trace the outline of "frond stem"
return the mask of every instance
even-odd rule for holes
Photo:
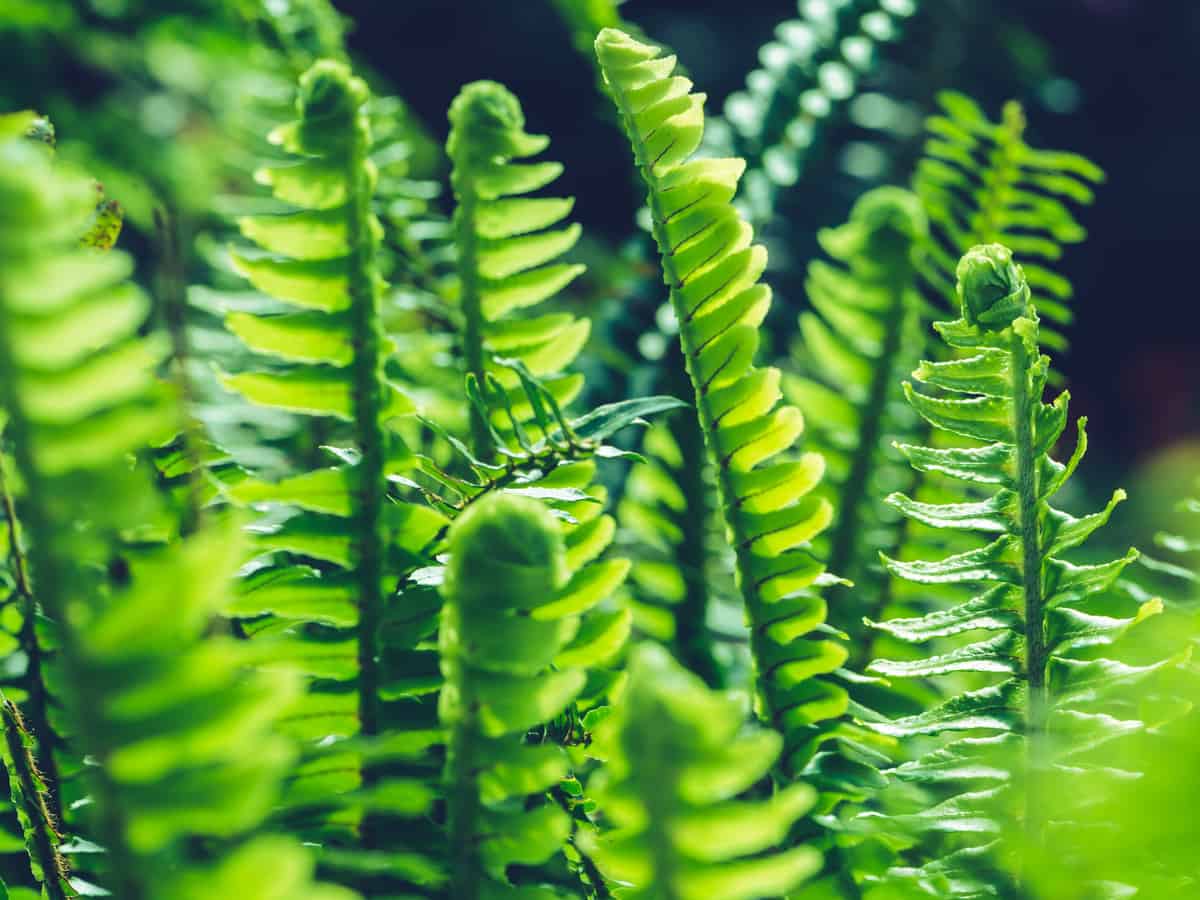
[[[1033,419],[1039,398],[1032,396],[1030,370],[1033,362],[1026,338],[1013,331],[1012,336],[1013,389],[1020,533],[1028,698],[1026,725],[1027,776],[1026,825],[1031,837],[1036,839],[1037,806],[1034,785],[1041,767],[1041,756],[1047,704],[1046,675],[1047,655],[1045,644],[1044,601],[1042,590],[1042,562],[1043,552],[1038,511],[1038,479],[1034,446]]]

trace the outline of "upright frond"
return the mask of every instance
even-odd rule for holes
[[[503,86],[493,82],[476,82],[465,87],[450,107],[451,130],[446,149],[452,163],[451,181],[457,205],[454,220],[460,282],[459,304],[463,322],[462,347],[467,372],[481,385],[487,385],[490,374],[519,403],[521,386],[513,372],[495,364],[495,356],[519,360],[536,377],[559,376],[546,383],[559,404],[566,404],[582,387],[581,375],[559,375],[578,355],[590,335],[590,322],[562,312],[530,317],[523,312],[552,298],[584,272],[585,266],[558,261],[581,237],[579,224],[557,227],[573,210],[572,198],[526,197],[560,177],[563,165],[552,161],[516,162],[542,153],[549,145],[549,137],[527,134],[520,102]],[[490,456],[492,442],[478,412],[473,410],[472,426],[476,452]]]
[[[865,195],[856,205],[847,224],[818,235],[833,264],[815,260],[809,267],[806,285],[812,309],[800,316],[801,337],[793,352],[802,374],[785,378],[784,391],[811,423],[812,443],[826,459],[828,474],[823,484],[836,511],[827,556],[830,570],[855,583],[853,588],[833,588],[840,600],[831,607],[830,623],[852,634],[860,633],[863,614],[875,614],[884,605],[885,583],[878,568],[877,551],[899,545],[898,515],[880,502],[882,497],[911,483],[911,474],[891,442],[911,436],[916,419],[903,401],[898,381],[920,357],[925,319],[915,271],[928,227],[918,199],[907,191],[883,187]]]
[[[1005,832],[1004,807],[1011,806],[1034,846],[1053,839],[1054,830],[1072,811],[1046,805],[1048,779],[1056,779],[1058,796],[1069,795],[1061,783],[1098,771],[1085,754],[1096,746],[1142,726],[1139,721],[1115,718],[1105,704],[1106,691],[1138,680],[1163,665],[1132,666],[1097,654],[1142,618],[1161,607],[1152,605],[1131,619],[1104,615],[1091,603],[1137,555],[1135,551],[1112,561],[1076,565],[1063,557],[1105,524],[1125,493],[1118,489],[1103,510],[1078,518],[1053,507],[1050,500],[1074,473],[1087,445],[1081,419],[1077,449],[1065,465],[1050,456],[1067,423],[1067,394],[1044,404],[1049,359],[1039,354],[1039,324],[1029,285],[1008,247],[989,245],[971,249],[956,269],[962,318],[935,326],[956,355],[941,362],[923,362],[913,374],[926,390],[904,384],[910,405],[938,432],[967,440],[962,446],[899,446],[917,471],[936,472],[986,493],[950,503],[924,503],[898,493],[887,501],[906,516],[934,528],[982,533],[990,544],[934,561],[882,559],[891,574],[920,585],[957,585],[969,588],[969,598],[956,607],[874,625],[901,641],[924,646],[937,639],[965,637],[949,649],[915,659],[875,661],[869,669],[890,679],[925,678],[977,672],[977,687],[956,693],[938,707],[870,727],[902,740],[949,734],[951,741],[892,771],[897,780],[926,785],[939,801],[931,808],[893,817],[879,825],[941,836],[942,859],[892,873],[902,879],[949,878],[946,896],[976,897],[983,888],[972,875],[989,857],[997,868],[1004,848],[989,846]],[[1112,778],[1133,777],[1113,769]]]
[[[828,501],[811,493],[825,467],[820,455],[809,453],[793,461],[774,460],[793,446],[804,428],[799,410],[780,405],[779,370],[755,368],[753,360],[771,293],[759,280],[766,263],[766,251],[753,243],[753,231],[731,204],[744,164],[740,159],[689,159],[700,144],[704,128],[703,95],[691,93],[691,81],[672,74],[675,59],[614,29],[605,29],[595,43],[605,78],[633,147],[636,164],[646,184],[653,225],[710,462],[717,472],[722,510],[737,559],[737,574],[752,629],[751,640],[766,717],[785,732],[791,752],[808,727],[845,711],[847,692],[828,678],[846,659],[846,649],[814,633],[825,620],[825,603],[813,589],[824,580],[824,568],[810,551],[810,542],[828,526],[833,514]]]

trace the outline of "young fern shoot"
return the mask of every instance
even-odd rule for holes
[[[1107,645],[1137,621],[1097,615],[1089,609],[1089,598],[1108,587],[1137,555],[1135,551],[1110,562],[1078,566],[1061,557],[1105,524],[1124,495],[1119,489],[1102,511],[1078,518],[1054,508],[1050,501],[1075,471],[1086,449],[1085,420],[1080,420],[1078,445],[1066,465],[1049,456],[1067,424],[1067,394],[1043,404],[1049,360],[1039,353],[1039,322],[1024,275],[1006,247],[988,244],[968,251],[957,268],[961,319],[936,324],[939,335],[961,354],[946,361],[921,363],[914,377],[941,395],[904,388],[910,404],[935,429],[976,443],[961,447],[899,446],[914,468],[994,491],[986,499],[944,504],[918,502],[895,493],[887,501],[909,517],[930,526],[996,535],[987,546],[934,561],[882,559],[891,574],[922,585],[971,585],[975,595],[963,604],[919,617],[872,624],[902,641],[917,644],[958,635],[986,634],[946,653],[905,661],[877,660],[869,669],[888,678],[937,677],[970,671],[998,681],[956,696],[920,714],[870,726],[895,738],[967,733],[929,755],[893,770],[897,778],[952,792],[948,800],[906,820],[917,828],[945,832],[961,840],[958,854],[900,874],[917,878],[971,861],[1000,829],[990,805],[1006,790],[1010,777],[990,759],[1017,740],[1023,749],[1021,818],[1032,841],[1046,840],[1051,819],[1063,811],[1044,808],[1038,787],[1047,777],[1070,778],[1076,770],[1048,751],[1049,734],[1090,732],[1093,742],[1103,742],[1141,724],[1112,718],[1103,711],[1103,689],[1147,674],[1157,666],[1135,667],[1104,658],[1074,656],[1073,650]],[[964,877],[961,896],[975,896],[979,885]]]

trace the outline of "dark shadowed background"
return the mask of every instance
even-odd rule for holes
[[[1060,363],[1069,378],[1074,410],[1089,416],[1094,448],[1090,466],[1122,471],[1169,444],[1200,435],[1200,373],[1195,286],[1199,270],[1200,131],[1195,114],[1200,88],[1200,5],[1184,0],[926,0],[904,43],[893,49],[876,85],[930,110],[937,89],[960,88],[981,100],[993,118],[1006,98],[1020,99],[1027,107],[1031,144],[1076,151],[1095,159],[1109,174],[1094,206],[1081,215],[1091,235],[1085,244],[1069,249],[1061,267],[1077,286],[1077,317],[1070,354]],[[439,135],[446,131],[444,111],[461,83],[478,78],[503,80],[523,99],[531,129],[552,128],[556,156],[567,164],[566,189],[579,195],[578,213],[584,224],[615,239],[626,233],[639,199],[628,176],[626,150],[595,97],[592,73],[545,0],[399,0],[339,0],[338,6],[357,21],[350,45],[394,84]],[[621,14],[676,50],[714,109],[737,88],[778,21],[795,14],[796,0],[628,0]],[[854,197],[819,165],[795,188],[796,201],[817,224],[834,225],[844,217]]]

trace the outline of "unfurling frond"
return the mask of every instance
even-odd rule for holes
[[[607,764],[587,785],[612,830],[586,834],[584,845],[609,880],[633,886],[621,895],[642,900],[745,900],[789,894],[820,869],[821,854],[806,845],[769,853],[785,841],[792,827],[816,802],[816,791],[797,782],[760,801],[736,799],[769,774],[784,745],[778,734],[762,728],[744,728],[745,704],[735,695],[713,692],[655,644],[638,646],[630,660],[629,683],[616,710],[595,733],[596,752]]]
[[[1012,779],[1002,764],[1004,749],[1019,740],[1024,758],[1020,816],[1033,840],[1041,840],[1052,819],[1070,815],[1065,809],[1045,809],[1039,800],[1047,778],[1071,779],[1088,763],[1075,758],[1069,763],[1046,750],[1057,735],[1094,731],[1090,739],[1098,744],[1141,724],[1107,715],[1103,699],[1110,688],[1142,678],[1160,666],[1133,666],[1079,650],[1109,645],[1143,616],[1125,619],[1102,615],[1090,604],[1137,555],[1134,551],[1109,562],[1077,564],[1063,558],[1105,523],[1125,492],[1117,490],[1104,510],[1078,518],[1055,508],[1050,501],[1074,472],[1087,446],[1081,419],[1078,446],[1065,465],[1050,456],[1067,423],[1067,394],[1043,403],[1049,360],[1039,353],[1038,317],[1025,276],[1007,247],[990,245],[973,248],[957,266],[957,288],[962,318],[935,326],[956,354],[945,361],[921,363],[914,374],[925,390],[904,385],[910,405],[938,432],[968,440],[964,446],[899,446],[916,470],[947,476],[980,491],[951,504],[924,503],[895,493],[887,501],[910,518],[934,528],[981,533],[992,541],[983,547],[934,561],[883,559],[890,573],[919,585],[966,585],[972,593],[961,605],[922,616],[875,623],[894,638],[921,646],[963,634],[968,641],[923,658],[875,661],[870,670],[890,679],[940,677],[958,673],[979,673],[982,684],[919,714],[872,725],[881,732],[905,740],[927,735],[965,735],[894,771],[895,777],[950,793],[938,806],[892,821],[959,837],[960,854],[894,874],[910,879],[952,875],[957,864],[975,861],[1001,830],[996,811]],[[978,897],[979,885],[962,869],[949,896]]]
[[[623,578],[624,570],[577,581],[569,576],[579,559],[579,546],[565,543],[559,524],[541,503],[527,498],[498,494],[486,497],[457,519],[449,532],[450,561],[442,591],[445,602],[439,640],[445,683],[439,701],[440,718],[449,735],[444,785],[447,796],[449,864],[452,896],[459,900],[505,896],[510,887],[504,870],[511,865],[539,866],[558,853],[572,830],[569,815],[543,796],[540,802],[528,802],[561,781],[568,773],[567,753],[554,743],[524,744],[521,737],[529,730],[560,715],[584,688],[588,675],[580,666],[590,655],[573,652],[579,638],[586,636],[579,614],[608,594],[614,574]]]

